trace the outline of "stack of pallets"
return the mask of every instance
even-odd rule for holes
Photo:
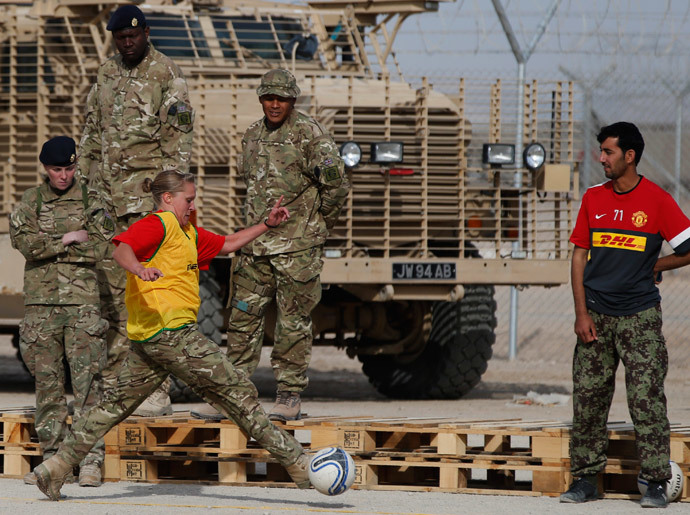
[[[34,417],[33,408],[28,407],[4,409],[0,414],[0,432],[1,436],[0,461],[0,477],[22,477],[43,460],[34,426]]]
[[[344,448],[354,457],[356,468],[355,488],[378,490],[430,491],[524,495],[557,495],[566,490],[571,480],[569,472],[569,453],[570,427],[567,423],[547,420],[527,421],[517,419],[495,420],[461,420],[446,418],[378,418],[364,417],[311,417],[281,425],[307,448],[316,449],[337,444]],[[104,478],[111,481],[184,482],[264,486],[294,486],[284,469],[266,452],[230,421],[214,422],[194,419],[185,412],[165,417],[150,418],[130,417],[106,434],[106,455]],[[600,484],[605,497],[638,499],[637,478],[639,463],[636,458],[634,430],[629,422],[609,423],[609,460]],[[32,413],[1,413],[2,435],[3,477],[20,477],[41,459],[34,429]],[[671,459],[678,463],[686,478],[681,499],[690,503],[690,426],[672,425]]]
[[[569,456],[570,424],[554,421],[495,420],[455,421],[447,419],[367,419],[338,422],[338,443],[354,455],[358,471],[356,485],[361,488],[374,489],[429,490],[474,493],[495,493],[515,495],[558,495],[566,490],[571,481]],[[639,470],[632,424],[620,422],[609,423],[609,439],[608,464],[600,480],[600,490],[605,492],[605,497],[638,498],[637,477]],[[690,479],[690,427],[675,425],[672,429],[671,458],[681,466],[686,478]],[[689,486],[686,480],[681,498],[690,501]],[[311,425],[308,419],[303,422],[305,426]]]

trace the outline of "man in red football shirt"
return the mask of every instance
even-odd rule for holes
[[[617,365],[621,360],[625,368],[628,405],[635,428],[637,449],[641,465],[641,479],[649,483],[641,502],[642,507],[665,507],[668,502],[665,492],[666,480],[670,478],[670,433],[663,382],[669,365],[662,331],[661,300],[654,276],[655,270],[674,268],[686,263],[684,257],[690,256],[690,221],[669,194],[636,171],[644,148],[644,140],[635,124],[619,122],[603,128],[597,137],[601,151],[600,158],[607,182],[589,188],[583,197],[575,228],[570,239],[574,245],[571,274],[576,319],[575,330],[577,337],[573,365],[573,427],[570,445],[571,470],[574,480],[569,490],[560,497],[561,502],[577,503],[594,500],[598,498],[597,476],[605,467],[608,442],[607,419],[614,391]],[[677,257],[657,262],[664,239],[671,245]]]

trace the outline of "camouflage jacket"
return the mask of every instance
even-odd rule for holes
[[[248,187],[245,208],[247,225],[252,225],[263,221],[278,198],[284,194],[283,205],[290,210],[290,219],[277,229],[269,231],[244,247],[242,251],[256,255],[271,255],[308,249],[325,243],[329,230],[333,227],[349,192],[349,183],[344,173],[344,165],[332,137],[319,122],[294,109],[281,127],[269,131],[263,118],[252,124],[247,130],[243,138],[239,169]]]
[[[181,71],[173,61],[149,45],[147,54],[139,65],[131,69],[124,65],[120,54],[109,59],[99,67],[97,78],[88,95],[85,129],[80,144],[79,173],[88,179],[90,187],[103,194],[107,203],[117,216],[150,211],[154,208],[151,195],[142,192],[142,184],[145,178],[154,176],[163,169],[176,168],[187,173],[191,157],[194,113],[190,104],[186,82]]]
[[[10,234],[12,245],[22,253],[26,260],[24,276],[24,305],[41,304],[59,305],[70,304],[99,304],[99,295],[94,264],[103,258],[108,249],[108,242],[113,236],[114,225],[95,191],[88,192],[75,180],[73,186],[60,196],[46,182],[37,187],[27,190],[10,216]],[[64,246],[60,240],[65,233],[85,229],[88,233],[88,241]]]

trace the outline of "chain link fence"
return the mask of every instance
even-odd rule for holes
[[[690,175],[685,169],[690,161],[690,131],[686,107],[690,93],[688,74],[690,47],[690,6],[685,2],[662,2],[571,0],[566,2],[554,0],[500,0],[498,8],[491,2],[458,1],[439,4],[438,12],[415,17],[401,30],[396,47],[396,64],[406,80],[416,84],[424,75],[436,89],[453,93],[449,87],[460,75],[502,79],[504,92],[514,88],[514,100],[504,101],[504,106],[514,109],[507,115],[517,121],[516,110],[507,102],[517,102],[517,61],[497,12],[502,9],[526,61],[527,81],[571,80],[575,88],[575,157],[580,175],[580,194],[588,187],[606,181],[598,160],[599,150],[596,134],[602,126],[623,120],[635,123],[642,132],[646,145],[638,171],[672,194],[686,214],[690,215]],[[570,362],[575,339],[573,303],[570,283],[556,288],[528,287],[519,292],[517,351],[517,360],[562,363]],[[666,272],[660,285],[665,333],[672,367],[690,365],[690,354],[684,350],[684,337],[690,327],[686,298],[690,279],[690,268]],[[510,287],[499,287],[496,291],[498,323],[494,357],[508,359],[509,353]],[[670,247],[665,243],[662,254],[671,253]],[[580,205],[577,201],[573,213],[575,217]]]
[[[690,216],[690,178],[683,168],[684,163],[690,162],[690,135],[683,116],[683,93],[687,86],[687,79],[667,77],[663,80],[657,76],[647,79],[635,75],[634,71],[619,69],[614,75],[632,79],[599,81],[596,76],[579,76],[571,74],[577,92],[576,117],[577,121],[576,158],[580,172],[581,194],[587,187],[606,181],[599,161],[599,150],[596,135],[601,127],[620,120],[631,121],[639,127],[645,139],[645,149],[637,171],[660,185],[675,197],[684,212]],[[573,330],[574,316],[570,284],[550,289],[535,287],[527,288],[519,293],[518,328],[518,360],[569,361],[575,338]],[[670,361],[676,366],[690,363],[690,354],[684,350],[685,336],[690,328],[686,299],[690,280],[690,270],[680,269],[665,273],[660,287],[664,317],[664,333],[668,344]],[[510,298],[510,288],[497,288],[498,315],[497,342],[494,348],[495,357],[508,357],[508,345]],[[665,243],[661,254],[672,253],[670,247]],[[573,217],[577,214],[579,204],[574,208]]]
[[[638,171],[661,186],[674,196],[685,213],[690,216],[690,175],[683,169],[690,160],[690,135],[683,109],[690,83],[686,78],[667,76],[645,77],[635,73],[634,68],[625,69],[618,67],[609,79],[602,81],[598,74],[581,75],[562,68],[553,72],[561,80],[564,75],[574,83],[576,120],[575,157],[580,174],[580,196],[588,187],[606,181],[599,160],[599,145],[595,137],[601,127],[620,120],[633,122],[641,129],[646,145]],[[573,303],[570,284],[551,288],[529,287],[519,290],[517,359],[527,361],[556,362],[570,362],[575,339]],[[669,351],[669,358],[674,367],[690,364],[690,354],[684,350],[684,336],[690,328],[690,318],[685,304],[690,280],[690,269],[681,269],[665,273],[660,287],[664,317],[664,331]],[[497,287],[496,294],[498,323],[494,357],[507,359],[509,355],[510,287]],[[436,89],[450,93],[453,79],[447,72],[427,75],[428,80]],[[516,117],[516,96],[508,93],[504,101],[505,117]],[[514,76],[502,79],[504,92],[517,87]],[[527,80],[548,83],[553,77],[529,76]],[[670,247],[665,243],[661,254],[672,253]],[[411,75],[405,78],[413,83],[422,79]],[[573,218],[579,208],[579,201],[574,205]]]
[[[598,159],[599,155],[596,135],[600,127],[620,120],[631,121],[639,127],[645,139],[645,149],[637,171],[661,186],[674,196],[685,213],[690,216],[689,176],[683,170],[683,166],[690,158],[687,129],[687,120],[683,120],[683,90],[687,88],[687,79],[656,75],[648,78],[637,75],[633,69],[617,69],[613,75],[630,79],[600,81],[597,75],[584,76],[570,75],[581,94],[581,152],[578,157],[582,189],[606,181]],[[574,318],[570,285],[550,290],[531,288],[520,295],[518,354],[519,359],[569,360],[571,355],[563,349],[570,349],[574,338],[573,328]],[[686,334],[690,326],[686,303],[690,270],[681,269],[665,273],[660,287],[664,317],[664,333],[667,340],[670,360],[676,366],[690,363],[690,356],[684,348]],[[505,355],[507,351],[507,316],[508,294],[502,291],[499,300],[501,322],[496,355]],[[550,345],[534,346],[534,340],[553,341]],[[662,255],[672,252],[668,245],[664,244]],[[536,346],[537,355],[530,351]]]

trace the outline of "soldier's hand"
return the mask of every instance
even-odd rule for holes
[[[276,226],[290,218],[289,217],[289,212],[286,208],[281,206],[284,196],[282,195],[276,202],[267,218],[267,223],[271,226]]]
[[[68,233],[64,234],[61,241],[64,246],[67,246],[73,243],[78,242],[86,242],[88,239],[88,235],[87,231],[82,229],[82,230],[68,232]]]
[[[147,267],[142,267],[136,274],[141,280],[149,282],[153,282],[159,278],[164,276],[161,270],[153,267],[145,268]]]

